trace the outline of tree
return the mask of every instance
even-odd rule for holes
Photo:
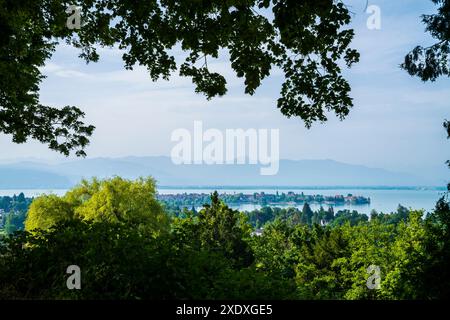
[[[253,237],[251,243],[258,269],[267,272],[271,277],[276,278],[280,277],[283,278],[292,279],[295,274],[294,270],[297,259],[297,251],[293,244],[289,239],[293,232],[293,226],[284,221],[278,219],[267,224],[262,235],[261,236]],[[295,227],[306,232],[307,226],[299,225]]]
[[[392,254],[392,247],[396,237],[396,230],[395,226],[385,224],[377,220],[372,220],[369,222],[363,222],[353,227],[348,221],[345,225],[339,227],[343,232],[345,238],[347,239],[350,253],[349,257],[343,257],[336,262],[339,266],[340,272],[348,285],[345,288],[344,298],[349,300],[362,299],[377,299],[381,298],[381,291],[368,289],[367,284],[369,275],[366,269],[370,266],[376,266],[380,268],[381,274],[381,287],[383,288],[383,281],[387,272],[395,259]]]
[[[450,26],[449,22],[450,18],[450,0],[431,0],[436,4],[440,5],[436,14],[422,16],[422,21],[426,26],[426,31],[438,41],[429,47],[417,46],[410,52],[406,56],[404,62],[401,67],[407,71],[410,75],[419,77],[423,81],[434,81],[443,76],[450,76]],[[444,120],[444,127],[450,139],[450,121]],[[450,167],[450,160],[446,162]],[[450,182],[447,189],[450,191]]]
[[[331,222],[334,218],[334,209],[331,205],[326,212],[325,217],[325,222],[327,223]]]
[[[1,31],[0,40],[0,132],[11,135],[14,143],[24,143],[30,137],[48,145],[52,149],[67,155],[74,149],[77,155],[85,155],[83,149],[88,143],[88,137],[92,134],[94,127],[85,125],[81,120],[85,114],[79,109],[72,106],[66,106],[60,109],[40,104],[39,99],[39,84],[44,77],[39,69],[51,55],[55,49],[56,42],[53,37],[67,37],[71,31],[64,27],[66,19],[65,12],[68,1],[34,1],[28,0],[24,1],[2,0],[0,12],[0,27]]]
[[[102,222],[95,223],[76,220],[71,221],[59,222],[48,230],[38,230],[33,233],[20,233],[6,240],[0,247],[0,281],[2,285],[0,289],[0,298],[41,299],[130,299],[164,297],[170,296],[169,290],[180,291],[167,273],[171,272],[162,266],[171,254],[166,238],[156,240],[140,233],[133,227],[116,223]],[[78,265],[82,272],[82,290],[66,290],[66,268],[73,264]]]
[[[236,269],[223,255],[191,246],[178,232],[162,234],[155,238],[142,233],[133,226],[104,221],[95,223],[75,220],[58,223],[47,230],[39,230],[35,233],[21,232],[0,241],[0,299],[90,299],[133,299],[137,300],[148,299],[210,299],[248,299],[255,300],[289,298],[294,296],[295,289],[282,279],[275,279],[268,274],[253,267]],[[68,290],[66,284],[68,276],[67,267],[74,264],[81,268],[82,290]]]
[[[302,218],[301,211],[295,208],[288,208],[286,211],[288,218],[289,216],[289,221],[294,225],[296,225],[302,223]]]
[[[101,180],[94,179],[90,181],[85,180],[62,197],[54,195],[45,195],[35,199],[31,205],[26,222],[26,230],[30,231],[36,229],[48,229],[56,223],[75,219],[80,220],[99,222],[103,221],[126,224],[154,232],[156,234],[167,231],[169,227],[169,219],[156,198],[155,181],[151,178],[132,181],[116,177],[111,179]]]
[[[313,215],[314,214],[310,207],[308,203],[305,202],[304,206],[303,207],[300,222],[306,225],[311,225],[312,221]]]
[[[202,247],[208,249],[209,251],[222,253],[227,258],[231,260],[236,267],[249,266],[253,263],[254,258],[249,245],[246,241],[250,235],[250,227],[243,221],[244,217],[237,211],[231,209],[220,200],[216,190],[211,196],[211,205],[204,205],[204,208],[199,212],[197,225],[200,243]]]
[[[410,216],[410,210],[403,206],[399,204],[396,212],[389,213],[385,214],[383,213],[379,213],[375,210],[373,209],[370,214],[371,218],[372,219],[381,221],[386,224],[392,224],[396,225],[403,221],[404,222],[406,222]]]
[[[423,270],[427,267],[425,242],[426,236],[426,230],[424,227],[424,222],[422,218],[424,214],[422,211],[412,211],[407,218],[407,221],[401,221],[397,227],[397,233],[395,241],[392,245],[390,252],[393,258],[391,265],[387,268],[385,267],[386,273],[381,285],[381,294],[384,299],[417,299],[424,298],[421,288],[421,281],[423,278]]]
[[[29,231],[36,229],[41,229],[45,230],[48,229],[57,223],[74,219],[75,216],[74,211],[74,204],[61,197],[54,195],[44,195],[35,199],[30,206],[25,224],[25,229]]]
[[[346,290],[352,284],[349,280],[345,278],[341,271],[342,270],[341,261],[349,257],[351,253],[348,247],[348,240],[344,232],[340,228],[332,229],[325,229],[315,225],[312,230],[303,237],[297,238],[296,245],[299,252],[299,258],[295,270],[296,274],[295,279],[298,289],[301,293],[301,296],[305,296],[310,299],[342,299]]]
[[[410,52],[406,55],[404,63],[401,65],[410,75],[419,77],[424,81],[434,81],[441,76],[450,76],[450,62],[449,58],[450,48],[450,26],[448,22],[450,18],[450,1],[446,0],[431,0],[436,4],[440,5],[436,14],[422,16],[422,21],[426,26],[426,31],[438,41],[429,47],[417,46]]]
[[[422,298],[431,299],[448,299],[450,296],[450,204],[443,198],[438,201],[435,209],[427,218],[425,223],[426,235],[425,249],[428,254],[428,260],[425,261],[421,287],[423,294]]]
[[[21,143],[33,138],[66,155],[73,150],[81,157],[95,127],[83,124],[84,113],[77,107],[69,106],[58,108],[42,105],[39,101],[39,85],[44,77],[39,69],[53,53],[58,43],[64,41],[81,50],[80,57],[89,62],[96,62],[99,58],[96,48],[100,46],[111,47],[115,45],[124,50],[123,58],[126,69],[132,69],[136,64],[146,66],[152,80],[167,79],[178,69],[181,76],[190,77],[196,87],[194,91],[205,94],[208,99],[225,94],[227,90],[224,76],[208,69],[208,60],[227,55],[237,76],[244,79],[245,93],[252,95],[274,68],[280,68],[286,77],[277,105],[283,115],[301,117],[308,128],[315,121],[327,121],[327,111],[333,111],[341,120],[349,113],[352,103],[349,84],[342,76],[339,61],[343,61],[349,67],[359,60],[359,53],[348,47],[354,36],[353,30],[344,28],[350,23],[351,17],[347,8],[340,0],[279,0],[223,1],[219,0],[199,1],[146,1],[118,0],[113,2],[101,0],[46,0],[30,1],[1,0],[0,21],[1,34],[0,43],[0,132],[12,135],[14,142]],[[83,24],[80,30],[66,28],[66,9],[69,4],[81,7]],[[171,51],[177,45],[186,53],[187,57],[179,66]]]
[[[319,209],[319,211],[315,212],[314,219],[313,223],[319,224],[323,224],[321,223],[326,222],[326,217],[327,213],[323,207],[322,204]]]
[[[7,234],[11,234],[17,231],[25,229],[24,228],[24,224],[26,217],[26,211],[20,211],[18,212],[10,212],[6,217],[5,221],[4,228]]]
[[[428,47],[416,46],[405,58],[405,62],[401,65],[410,75],[419,77],[424,81],[434,81],[443,76],[450,76],[450,26],[449,22],[450,18],[450,0],[431,0],[439,6],[437,13],[430,15],[423,15],[422,20],[426,27],[426,31],[430,33],[438,42]],[[449,214],[450,210],[448,200],[442,197],[437,203],[435,211],[427,218],[426,225],[427,234],[426,249],[429,254],[429,260],[425,265],[422,287],[424,298],[447,298],[450,296],[449,287],[450,283],[449,266],[450,251],[449,228],[450,223]],[[443,125],[447,133],[447,138],[450,139],[450,121],[445,120]],[[448,191],[450,191],[450,182],[447,186]],[[446,163],[450,168],[450,159]]]
[[[314,212],[311,223],[314,225],[315,224],[316,224],[320,225],[321,223],[321,218],[322,214],[324,211],[322,207],[321,207],[319,211],[314,211]]]

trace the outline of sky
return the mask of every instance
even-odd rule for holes
[[[119,49],[100,49],[100,62],[87,65],[78,57],[79,51],[62,44],[42,70],[47,77],[41,85],[41,103],[55,106],[76,105],[86,113],[86,121],[97,128],[87,149],[88,157],[154,156],[169,155],[174,144],[171,140],[171,133],[178,128],[193,130],[194,121],[201,120],[205,128],[216,128],[220,130],[239,128],[280,129],[280,155],[282,159],[331,159],[343,162],[406,172],[446,173],[444,162],[450,158],[449,145],[442,124],[444,119],[449,118],[450,79],[440,79],[433,83],[424,83],[398,68],[406,53],[416,45],[429,45],[434,41],[425,31],[420,19],[421,14],[435,12],[436,8],[429,0],[374,0],[368,2],[381,8],[381,30],[368,30],[366,22],[370,15],[365,12],[366,0],[346,0],[353,14],[352,26],[356,34],[352,46],[361,52],[361,62],[343,73],[351,84],[354,107],[345,121],[340,121],[333,116],[324,124],[316,123],[308,131],[300,119],[284,117],[275,106],[284,76],[276,70],[263,83],[254,96],[245,95],[243,81],[234,76],[224,53],[223,58],[208,63],[211,69],[221,71],[228,80],[228,95],[208,101],[203,95],[196,94],[190,79],[173,76],[170,81],[152,82],[145,69],[125,70]],[[12,144],[10,136],[0,135],[0,160],[32,158],[36,159],[59,160],[64,158],[45,146],[33,141],[20,145]],[[179,57],[181,52],[174,50]]]

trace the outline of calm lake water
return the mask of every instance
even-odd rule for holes
[[[281,189],[254,188],[250,189],[218,189],[219,193],[230,193],[228,194],[238,193],[251,194],[255,192],[262,192],[274,194],[278,191],[279,193],[292,191],[296,193],[304,192],[304,194],[311,195],[319,194],[324,195],[345,195],[350,194],[370,197],[371,201],[370,205],[350,205],[334,206],[336,211],[342,209],[356,210],[361,213],[369,214],[372,209],[382,212],[388,213],[396,210],[399,204],[408,208],[421,209],[428,211],[433,209],[438,199],[444,194],[444,190],[428,189],[416,189],[412,190],[396,189],[324,189],[315,188],[311,189],[303,188]],[[63,195],[68,190],[0,190],[0,196],[11,196],[22,192],[28,197],[34,197],[46,193],[51,193],[59,195]],[[160,188],[158,193],[163,194],[194,193],[211,193],[216,189],[170,189]],[[250,211],[262,207],[257,205],[242,205],[234,208],[243,211]],[[316,211],[321,206],[317,204],[311,204],[311,208]],[[328,205],[323,204],[323,208],[327,209]]]

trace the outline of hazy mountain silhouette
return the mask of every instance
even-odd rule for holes
[[[273,176],[260,176],[260,165],[174,165],[169,157],[124,157],[122,158],[96,158],[62,162],[55,164],[48,164],[29,161],[0,165],[0,188],[66,188],[77,183],[82,178],[90,178],[94,176],[101,178],[117,175],[127,178],[136,178],[140,176],[152,176],[156,178],[159,186],[327,186],[440,186],[444,183],[436,179],[426,179],[405,173],[392,172],[387,170],[343,163],[332,160],[281,160],[278,174]]]
[[[0,189],[44,189],[49,188],[62,189],[67,188],[73,185],[72,181],[68,178],[55,173],[49,172],[48,170],[30,169],[14,166],[2,165],[4,166],[0,166]]]

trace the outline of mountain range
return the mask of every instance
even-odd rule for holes
[[[70,188],[84,178],[89,178],[93,177],[104,178],[117,175],[126,178],[132,179],[142,176],[153,176],[157,181],[159,186],[175,187],[220,186],[284,186],[288,187],[301,186],[357,186],[361,187],[376,186],[396,187],[401,186],[444,186],[447,177],[427,179],[415,174],[396,172],[382,169],[344,163],[331,160],[280,160],[278,174],[271,176],[260,176],[260,165],[174,165],[169,157],[160,156],[155,157],[93,158],[53,163],[32,161],[10,162],[0,164],[0,189],[61,189]]]

